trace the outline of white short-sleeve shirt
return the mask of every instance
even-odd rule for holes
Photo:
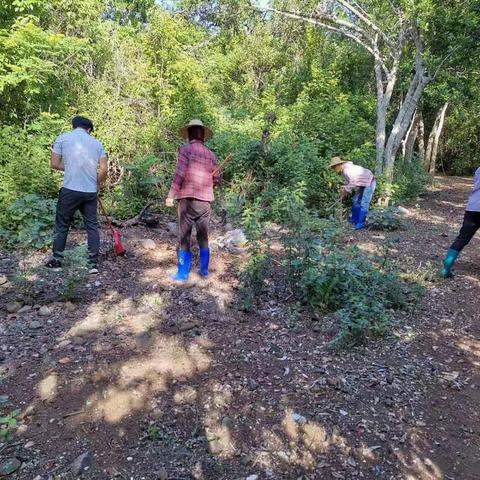
[[[64,166],[64,178],[63,187],[72,190],[82,192],[97,192],[97,171],[99,162],[102,157],[106,157],[106,153],[102,144],[88,133],[84,128],[78,128],[70,132],[62,134],[55,140],[52,149],[53,153],[60,155],[62,157]]]

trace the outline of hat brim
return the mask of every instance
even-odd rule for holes
[[[182,128],[179,130],[179,134],[182,138],[187,139],[188,139],[188,129],[195,126],[196,125],[191,125],[193,126],[186,126]],[[208,140],[213,138],[213,134],[212,130],[205,126],[203,126],[205,133],[205,139]]]
[[[341,160],[343,161],[337,161],[330,163],[329,167],[332,168],[337,167],[335,166],[341,165],[347,162],[346,160]]]

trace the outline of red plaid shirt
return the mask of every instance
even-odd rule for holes
[[[197,140],[193,140],[179,149],[176,171],[168,197],[177,199],[188,198],[193,198],[198,200],[210,202],[214,200],[213,186],[219,183],[220,177],[218,171],[214,176],[213,174],[217,166],[217,160],[215,154],[206,147],[203,142]]]

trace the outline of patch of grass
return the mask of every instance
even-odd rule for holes
[[[9,441],[12,437],[17,428],[18,428],[19,422],[18,418],[21,412],[21,409],[16,409],[5,415],[0,417],[0,440],[5,441]]]

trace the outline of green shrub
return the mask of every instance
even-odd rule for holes
[[[73,249],[64,252],[64,260],[62,263],[62,278],[60,284],[60,296],[65,300],[74,301],[78,301],[82,299],[84,295],[89,274],[89,260],[87,246],[85,245],[79,245]]]
[[[25,247],[31,247],[39,249],[47,247],[51,242],[55,217],[56,201],[51,199],[45,199],[35,194],[31,194],[23,197],[16,201],[6,209],[2,217],[0,233],[0,238],[8,247],[12,248],[16,246]]]
[[[117,218],[128,218],[138,214],[141,209],[149,202],[159,199],[163,200],[167,196],[174,170],[174,164],[173,160],[174,156],[169,155],[164,157],[148,156],[139,158],[134,162],[126,166],[120,183],[114,187],[113,191],[107,194],[107,204]]]
[[[323,224],[323,238],[305,230],[296,234],[291,232],[289,243],[298,245],[295,250],[290,249],[289,265],[290,273],[289,277],[292,290],[301,301],[312,309],[327,312],[335,312],[340,321],[340,330],[332,345],[346,345],[358,343],[371,336],[385,333],[392,320],[391,309],[404,307],[407,302],[406,287],[395,268],[386,262],[382,265],[356,247],[342,248],[336,239],[339,228],[337,222],[325,220]],[[330,228],[332,233],[327,233]]]
[[[392,207],[385,208],[377,208],[370,210],[368,217],[368,227],[374,230],[392,231],[400,229],[404,227],[405,223],[403,219],[402,215],[398,208]]]

